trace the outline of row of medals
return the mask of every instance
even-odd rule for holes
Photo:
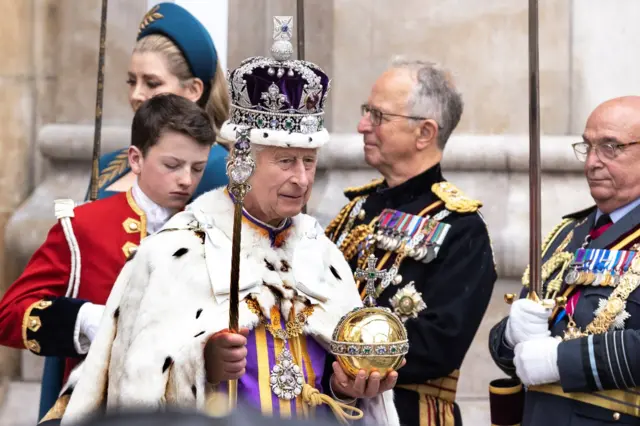
[[[613,274],[610,270],[593,272],[589,270],[579,270],[585,264],[581,263],[577,263],[575,262],[570,266],[570,270],[565,277],[565,282],[569,285],[582,285],[603,286],[618,287],[623,271],[617,268]],[[628,260],[629,265],[637,253],[631,253],[631,259]]]

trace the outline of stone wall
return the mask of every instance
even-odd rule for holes
[[[333,142],[322,154],[319,175],[309,208],[325,225],[344,202],[340,189],[368,181],[376,175],[362,163],[359,136],[352,134],[359,118],[359,106],[368,96],[369,88],[391,57],[400,53],[439,61],[452,70],[465,98],[465,114],[445,154],[445,176],[470,195],[484,201],[483,211],[493,240],[500,276],[519,277],[528,259],[527,104],[527,0],[459,0],[453,3],[433,0],[306,0],[306,58],[320,64],[334,80],[326,121],[333,134]],[[100,9],[100,0],[6,0],[0,20],[0,89],[4,95],[0,111],[0,168],[0,238],[6,249],[0,258],[4,278],[0,285],[0,293],[20,273],[34,250],[44,239],[48,228],[53,224],[53,199],[61,197],[82,200],[88,183],[92,141]],[[564,213],[581,208],[591,203],[579,167],[568,146],[578,138],[590,110],[607,98],[637,92],[640,88],[633,52],[640,48],[640,28],[636,22],[640,7],[638,0],[616,0],[616,7],[600,0],[540,0],[541,129],[543,136],[543,160],[542,229],[546,233]],[[109,5],[103,140],[104,152],[127,145],[131,113],[126,96],[125,74],[139,21],[146,8],[146,0],[110,0]],[[268,55],[273,15],[295,15],[295,0],[233,0],[229,2],[228,64],[232,68],[249,55]],[[19,373],[18,352],[0,348],[0,377]],[[39,380],[41,360],[24,353],[23,378]],[[483,389],[484,381],[467,379],[475,389]],[[473,354],[484,353],[484,343]]]

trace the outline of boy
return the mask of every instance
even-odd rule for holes
[[[104,306],[115,280],[127,259],[134,253],[142,238],[159,230],[172,215],[181,210],[191,197],[201,179],[215,135],[210,118],[200,107],[185,98],[171,94],[156,96],[148,100],[137,110],[132,123],[131,142],[128,153],[131,166],[138,179],[130,190],[108,198],[85,204],[75,208],[71,200],[56,200],[56,217],[60,220],[50,231],[45,242],[34,254],[21,276],[12,284],[0,302],[0,344],[21,349],[26,348],[37,355],[67,357],[63,381],[67,380],[69,372],[87,352],[98,327]]]

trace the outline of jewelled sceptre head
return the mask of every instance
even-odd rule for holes
[[[234,215],[232,241],[232,248],[229,309],[229,332],[239,332],[239,282],[242,214],[244,198],[251,188],[248,182],[255,170],[255,163],[250,154],[251,147],[249,139],[249,129],[245,127],[238,127],[236,135],[236,140],[233,145],[231,153],[227,162],[227,173],[229,178],[228,189],[233,198],[234,206]],[[229,384],[229,408],[234,409],[237,403],[237,380],[231,380]]]
[[[255,163],[251,155],[251,146],[249,136],[250,129],[247,127],[237,128],[236,135],[236,139],[233,145],[231,154],[228,159],[226,168],[229,179],[228,190],[233,196],[234,204],[242,204],[246,195],[250,191],[251,187],[248,181],[255,171]]]
[[[360,370],[365,370],[368,375],[376,370],[383,376],[390,372],[399,368],[409,348],[407,332],[401,319],[394,313],[390,309],[376,306],[375,296],[376,292],[375,285],[378,280],[385,279],[388,273],[386,270],[378,270],[376,266],[377,260],[373,254],[367,258],[367,269],[356,269],[355,278],[366,280],[366,295],[364,301],[364,306],[356,308],[341,318],[333,334],[330,349],[347,375],[354,378]]]

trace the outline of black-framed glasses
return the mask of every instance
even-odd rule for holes
[[[381,124],[383,117],[387,116],[394,117],[399,117],[416,120],[425,120],[428,118],[424,117],[410,116],[398,114],[383,112],[378,109],[366,104],[361,104],[361,115],[364,116],[367,114],[369,114],[372,125],[377,126]]]
[[[615,159],[625,149],[630,146],[640,144],[640,141],[635,141],[627,143],[615,143],[611,142],[593,145],[585,141],[572,144],[575,156],[580,162],[585,162],[591,150],[594,149],[596,154],[601,161],[610,161]]]

